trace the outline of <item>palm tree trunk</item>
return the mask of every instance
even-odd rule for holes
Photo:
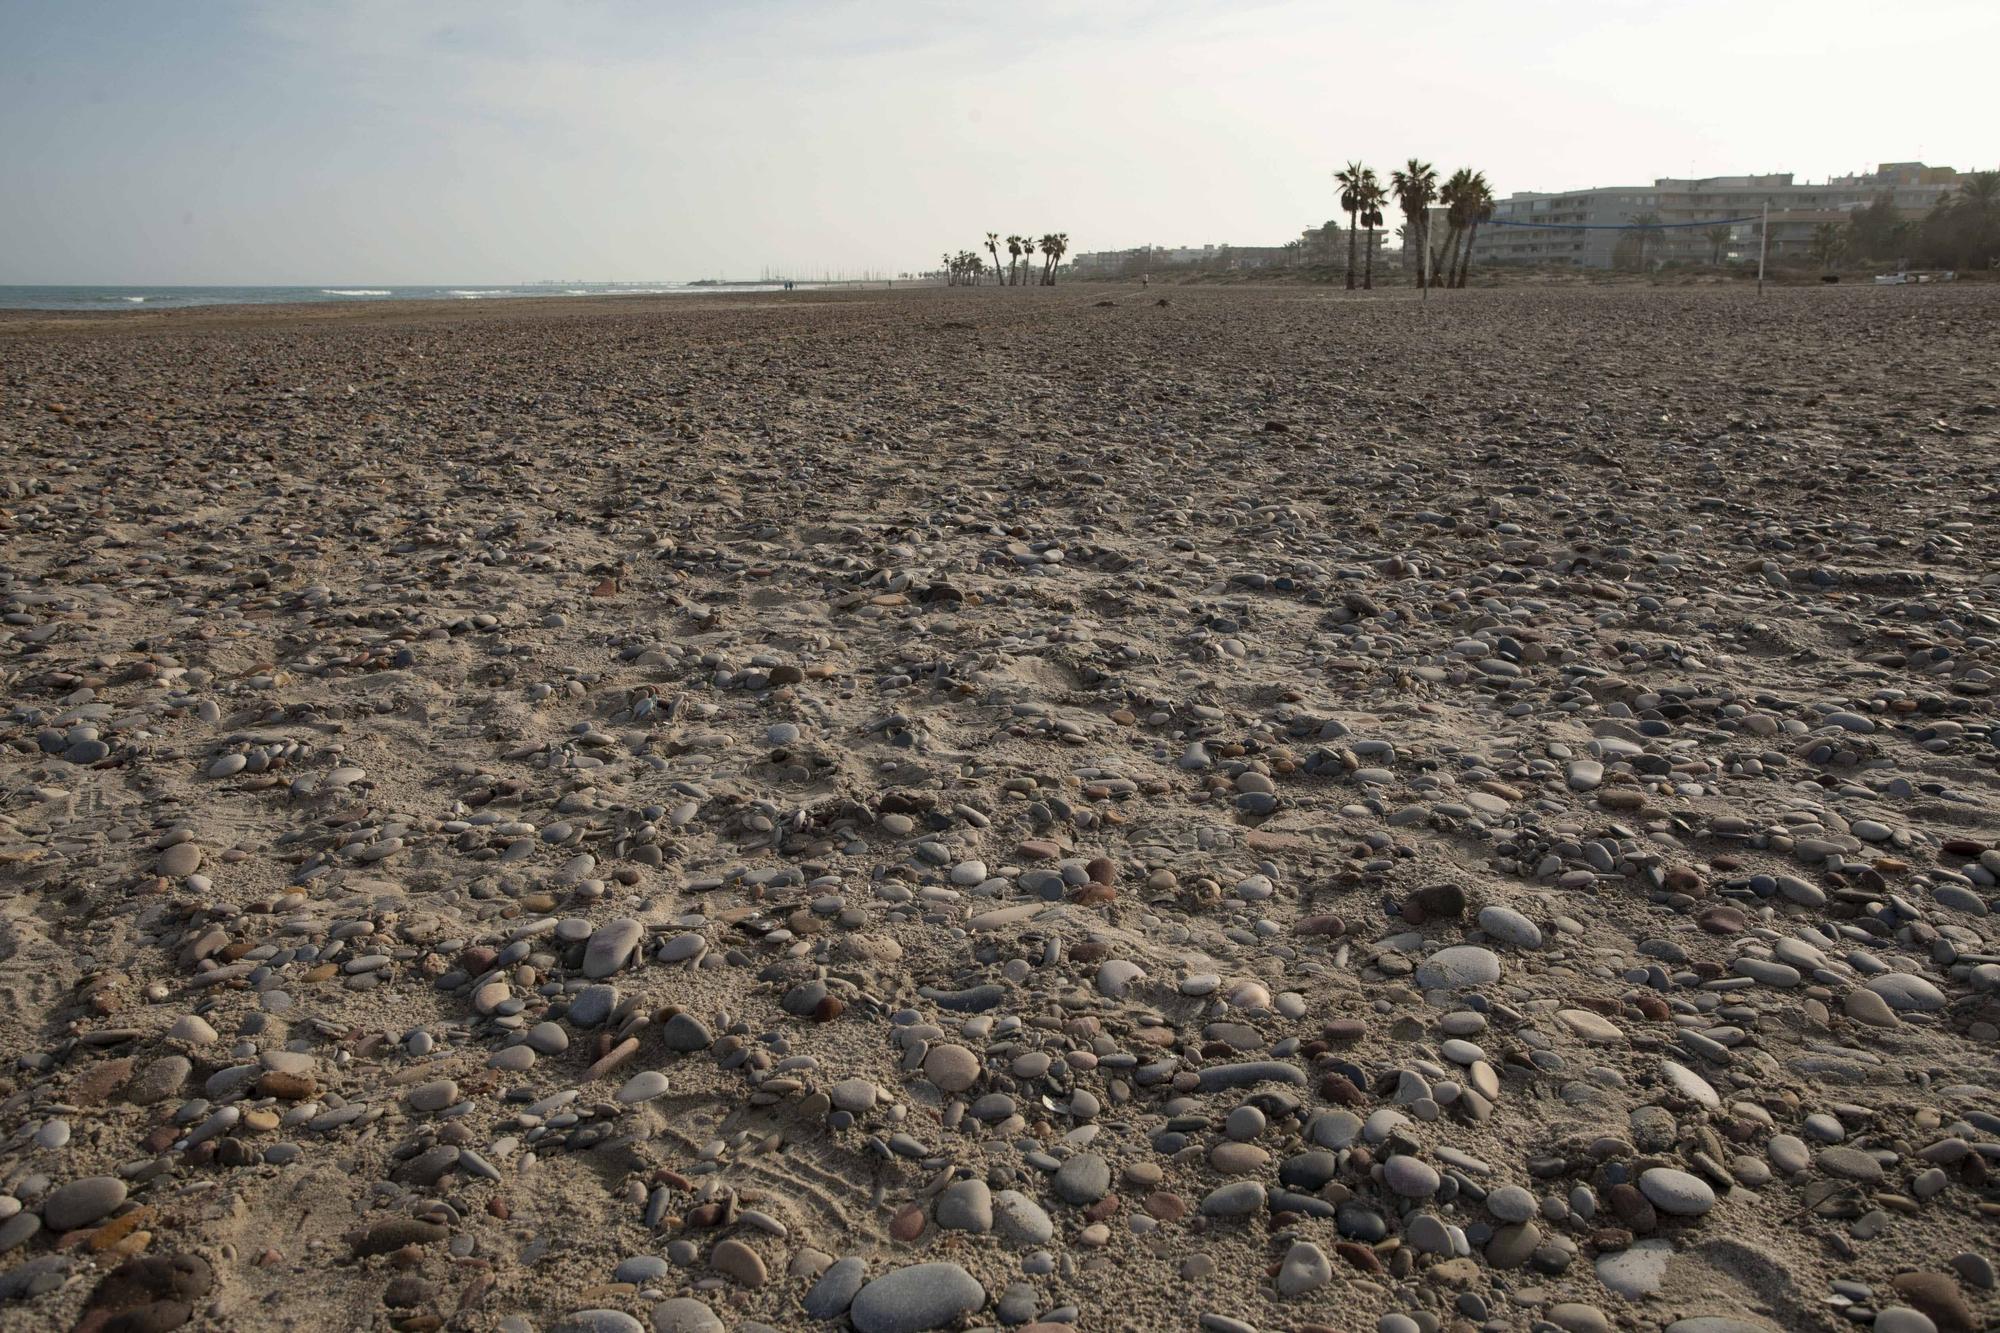
[[[1461,289],[1465,287],[1469,270],[1470,259],[1473,252],[1478,223],[1476,218],[1468,227],[1456,285]]]
[[[1355,288],[1356,210],[1348,210],[1349,224],[1349,243],[1348,247],[1345,285],[1348,291]]]
[[[1372,225],[1367,228],[1367,245],[1365,255],[1365,267],[1364,290],[1372,290],[1372,270],[1375,247],[1373,239],[1375,229]]]

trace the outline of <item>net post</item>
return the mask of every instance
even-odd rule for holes
[[[1768,231],[1769,205],[1767,200],[1763,206],[1760,227],[1760,246],[1758,276],[1758,293],[1760,298],[1764,291],[1766,260],[1768,249]]]

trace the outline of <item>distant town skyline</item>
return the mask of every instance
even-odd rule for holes
[[[1953,194],[1966,173],[1992,169],[1906,160],[1876,163],[1872,169],[1809,180],[1794,172],[1730,173],[1700,177],[1656,176],[1651,179],[1564,189],[1517,188],[1497,194],[1493,225],[1481,232],[1477,252],[1481,263],[1571,264],[1597,268],[1614,267],[1617,236],[1608,231],[1558,233],[1531,225],[1539,221],[1574,227],[1611,228],[1646,218],[1671,225],[1658,247],[1658,259],[1690,261],[1739,251],[1754,235],[1745,220],[1767,202],[1774,211],[1774,241],[1780,258],[1795,258],[1803,250],[1811,227],[1881,199],[1910,216],[1919,216]],[[1082,251],[1074,257],[1080,275],[1119,273],[1139,261],[1171,268],[1205,263],[1254,268],[1283,265],[1308,257],[1283,254],[1265,238],[1166,245],[1147,242]],[[1374,242],[1393,252],[1403,219],[1393,206]],[[1311,246],[1323,226],[1345,227],[1345,219],[1337,216],[1306,226],[1298,239]],[[1736,222],[1726,237],[1690,230],[1699,221]],[[1315,262],[1340,259],[1338,254],[1312,257]]]
[[[1336,214],[1331,171],[1352,157],[1386,171],[1409,157],[1484,170],[1501,198],[1519,189],[1568,190],[1673,177],[1789,170],[1815,180],[1909,157],[1972,168],[1992,155],[1987,83],[1969,64],[2000,41],[2000,7],[1961,0],[1915,0],[1889,25],[1859,1],[1645,4],[1630,0],[1562,0],[1496,15],[1471,0],[1423,0],[1397,9],[1300,1],[1105,0],[1088,8],[1026,0],[1001,14],[967,3],[602,4],[228,0],[191,7],[118,0],[83,6],[0,0],[0,110],[11,130],[0,146],[0,283],[506,283],[571,272],[739,278],[766,272],[913,271],[995,232],[1065,230],[1081,252],[1152,234],[1168,240],[1293,237],[1302,221]],[[1869,87],[1922,72],[1920,95],[1870,96]]]

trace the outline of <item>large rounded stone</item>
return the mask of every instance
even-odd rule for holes
[[[636,951],[643,937],[644,928],[638,921],[628,918],[617,918],[598,928],[590,937],[585,947],[583,970],[586,978],[599,979],[610,976],[626,964]]]
[[[1639,1190],[1659,1211],[1676,1216],[1699,1216],[1711,1210],[1716,1202],[1712,1188],[1704,1181],[1690,1173],[1672,1168],[1659,1167],[1646,1170],[1639,1178]]]
[[[943,1327],[984,1306],[987,1297],[981,1285],[956,1263],[936,1262],[908,1266],[883,1275],[862,1287],[849,1308],[849,1319],[858,1333],[918,1333]]]
[[[925,1055],[923,1066],[925,1077],[940,1090],[946,1093],[957,1093],[969,1089],[977,1079],[980,1068],[979,1059],[969,1050],[956,1044],[941,1044],[931,1048]]]
[[[1109,1190],[1111,1175],[1108,1163],[1098,1154],[1086,1152],[1078,1154],[1064,1162],[1054,1175],[1053,1186],[1055,1193],[1067,1202],[1081,1206],[1101,1200]]]
[[[1439,950],[1418,967],[1416,974],[1417,983],[1427,990],[1453,990],[1495,984],[1501,978],[1500,958],[1490,950],[1478,946],[1458,945]]]
[[[725,1325],[705,1304],[692,1298],[680,1297],[664,1301],[653,1308],[650,1318],[655,1333],[725,1333]]]
[[[79,1179],[62,1186],[47,1197],[42,1208],[43,1225],[52,1232],[64,1232],[95,1223],[121,1205],[127,1197],[127,1188],[123,1181],[111,1176],[93,1176]]]

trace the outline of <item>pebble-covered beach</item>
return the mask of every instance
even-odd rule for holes
[[[327,1328],[578,1333],[958,1329],[1976,1333],[2000,1318],[2000,286],[1493,290],[1438,293],[1067,287],[0,320],[0,1327],[106,1333]]]

